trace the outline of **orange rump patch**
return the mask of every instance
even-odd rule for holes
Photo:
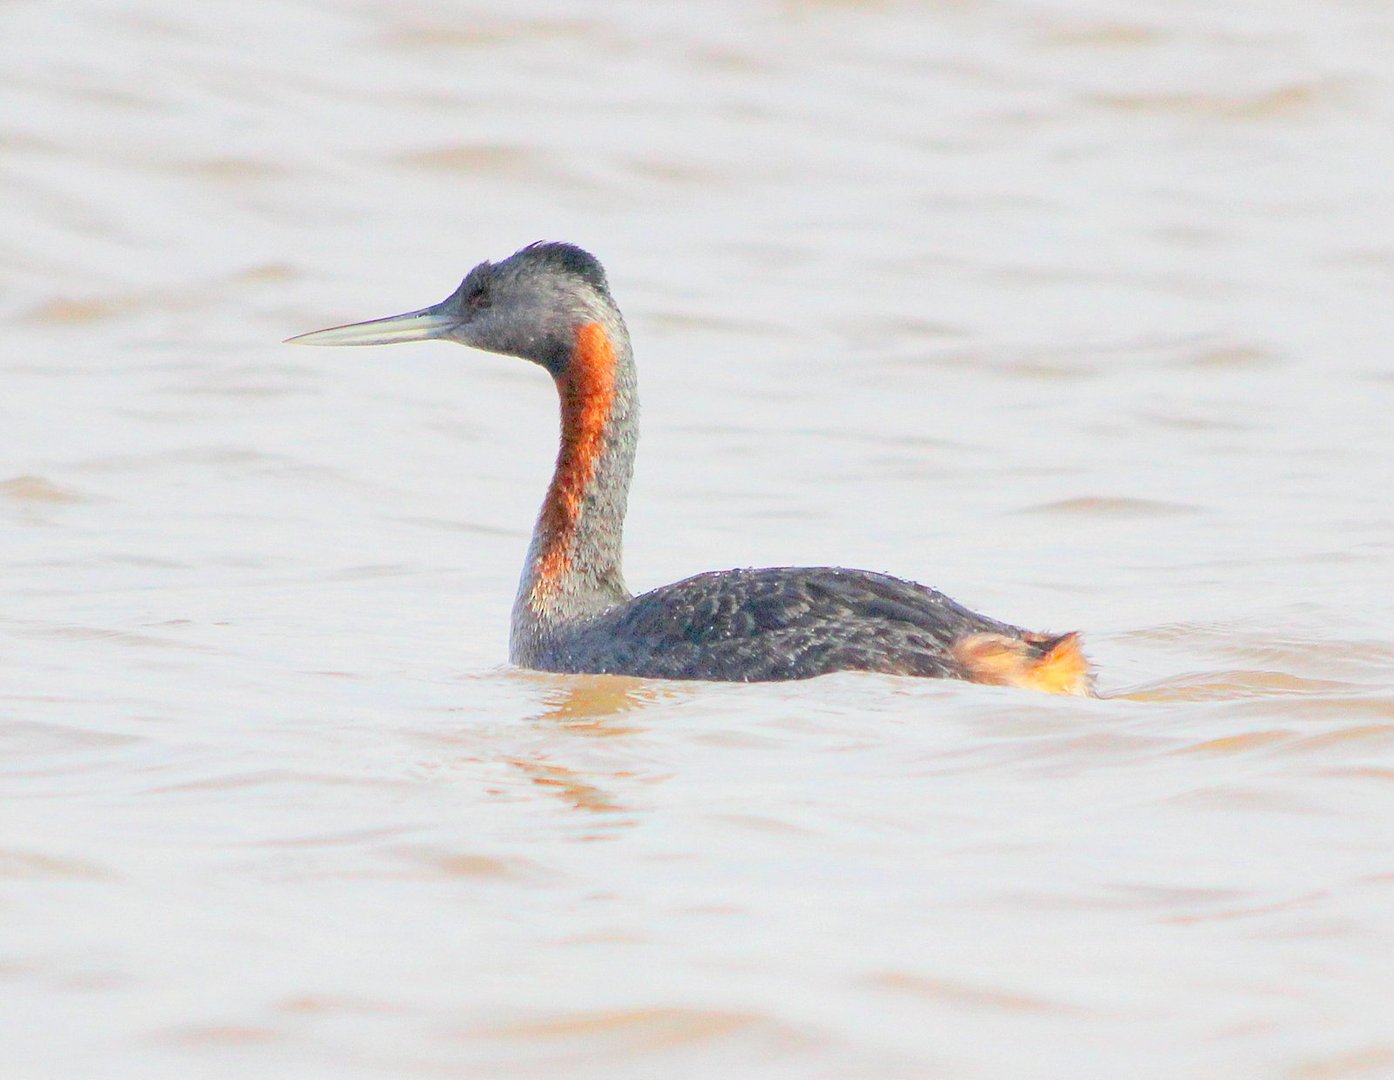
[[[557,382],[561,400],[561,443],[554,475],[543,505],[542,516],[544,543],[538,558],[536,591],[554,591],[570,566],[572,539],[587,488],[593,481],[615,399],[615,348],[603,325],[592,321],[577,328],[572,356]]]
[[[1082,650],[1079,633],[1073,632],[1057,636],[1029,633],[1020,639],[999,634],[985,633],[970,635],[954,644],[954,656],[964,668],[970,681],[993,685],[1006,685],[1063,695],[1094,696],[1092,669]]]

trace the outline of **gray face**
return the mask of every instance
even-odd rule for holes
[[[532,244],[499,263],[483,262],[471,270],[454,293],[441,303],[414,312],[313,332],[289,340],[296,343],[320,345],[371,345],[435,339],[444,339],[493,352],[526,358],[542,365],[558,375],[570,355],[579,325],[605,317],[613,308],[603,270],[595,258],[571,244]]]

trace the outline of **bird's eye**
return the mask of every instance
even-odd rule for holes
[[[489,307],[491,302],[487,290],[481,286],[473,289],[466,295],[465,300],[466,305],[472,309],[479,309]]]

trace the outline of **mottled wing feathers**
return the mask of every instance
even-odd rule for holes
[[[646,593],[596,619],[568,640],[558,643],[557,670],[619,671],[657,677],[758,681],[805,678],[838,670],[862,670],[911,675],[970,678],[972,674],[955,653],[954,643],[976,634],[1018,640],[1026,632],[979,615],[926,586],[867,571],[815,567],[724,571],[699,575]]]

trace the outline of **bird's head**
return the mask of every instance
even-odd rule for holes
[[[438,304],[412,312],[320,330],[287,339],[296,344],[335,346],[374,345],[437,339],[453,341],[479,349],[532,360],[559,377],[565,370],[582,327],[599,322],[610,324],[619,320],[602,266],[590,253],[568,243],[537,242],[496,263],[482,262],[471,270],[452,294]]]

